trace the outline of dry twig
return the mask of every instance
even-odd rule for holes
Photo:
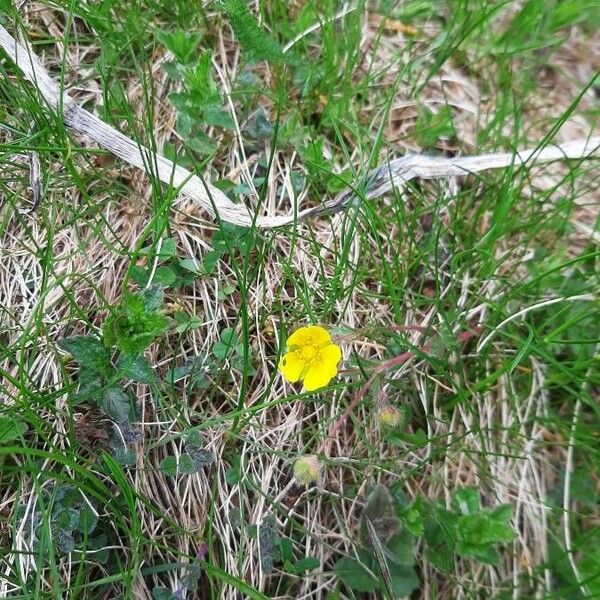
[[[195,201],[212,215],[224,221],[243,226],[255,225],[261,228],[272,228],[326,214],[336,213],[358,203],[362,198],[374,199],[402,186],[413,178],[432,179],[457,176],[532,162],[546,162],[567,159],[579,159],[591,156],[600,150],[600,138],[587,139],[556,146],[537,148],[515,153],[490,154],[471,157],[441,158],[419,155],[411,155],[395,159],[368,173],[363,183],[345,191],[323,204],[288,215],[275,215],[253,216],[246,206],[235,204],[222,192],[203,179],[126,136],[76,104],[50,76],[37,57],[27,48],[20,44],[0,24],[0,45],[26,79],[34,83],[51,109],[62,115],[65,125],[72,131],[89,136],[102,147],[132,165],[156,176],[161,181],[178,189],[180,193]],[[156,173],[151,173],[151,165],[155,165]]]

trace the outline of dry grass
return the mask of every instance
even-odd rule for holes
[[[440,239],[440,253],[419,276],[427,283],[438,279],[435,303],[423,304],[413,280],[403,294],[404,321],[399,323],[376,265],[396,263],[397,252],[426,242],[427,222],[409,232],[391,220],[386,232],[358,220],[352,239],[345,214],[304,224],[299,231],[270,235],[262,262],[246,291],[252,360],[255,371],[243,400],[249,416],[235,439],[243,485],[232,487],[226,479],[233,445],[229,433],[241,383],[239,372],[208,394],[179,386],[177,399],[152,397],[149,387],[139,384],[134,390],[141,409],[135,468],[125,472],[129,487],[159,510],[136,502],[141,535],[162,541],[140,559],[142,566],[191,560],[210,531],[221,569],[273,594],[277,572],[267,577],[261,570],[257,542],[235,524],[240,512],[248,524],[259,524],[274,514],[281,532],[303,531],[297,552],[318,558],[325,569],[297,579],[294,598],[324,598],[336,585],[329,568],[340,551],[351,554],[364,495],[372,481],[404,480],[408,498],[420,494],[449,501],[455,488],[477,485],[486,506],[512,503],[519,535],[496,568],[460,558],[451,577],[443,577],[424,559],[420,561],[422,587],[415,598],[489,597],[529,576],[531,597],[544,598],[553,585],[546,564],[549,556],[548,495],[558,482],[557,465],[565,464],[567,447],[546,425],[549,409],[546,364],[530,356],[526,386],[507,371],[491,388],[480,391],[468,365],[480,352],[476,343],[451,353],[455,379],[440,379],[428,361],[415,358],[393,373],[383,390],[394,405],[410,400],[422,426],[431,441],[421,449],[408,442],[392,447],[381,432],[371,406],[362,404],[332,443],[322,479],[316,487],[300,488],[290,478],[294,458],[315,450],[358,389],[351,375],[321,397],[282,400],[294,392],[275,372],[281,315],[302,313],[301,290],[314,290],[313,302],[328,300],[323,282],[336,278],[340,287],[351,286],[357,270],[372,269],[373,273],[332,305],[331,322],[354,329],[375,325],[384,330],[400,324],[445,329],[445,315],[438,312],[446,297],[456,299],[454,336],[461,331],[460,321],[487,325],[493,301],[526,275],[527,263],[535,257],[524,232],[506,238],[494,251],[507,257],[484,281],[476,268],[453,272],[451,224]],[[100,166],[78,154],[72,162],[83,174],[96,167],[102,179],[85,176],[85,197],[55,154],[42,159],[43,207],[27,212],[27,160],[6,164],[6,176],[20,212],[2,211],[3,236],[0,248],[0,323],[3,345],[15,351],[0,362],[5,405],[21,403],[18,381],[45,394],[64,389],[66,368],[53,343],[66,335],[93,332],[104,321],[106,304],[118,301],[130,258],[152,215],[152,191],[145,176],[116,162]],[[437,149],[446,154],[477,152],[482,122],[491,122],[498,110],[492,87],[493,69],[476,69],[481,57],[473,56],[470,69],[451,57],[415,95],[416,81],[400,81],[385,125],[382,155],[421,151],[414,131],[420,106],[434,113],[449,106],[456,133],[440,138]],[[600,65],[600,34],[586,35],[573,26],[566,42],[553,50],[519,116],[526,127],[525,138],[535,144],[568,109]],[[159,372],[211,349],[224,327],[238,325],[240,294],[219,297],[219,289],[239,283],[233,266],[222,260],[215,274],[167,296],[168,302],[202,319],[202,327],[154,345],[147,356]],[[92,112],[102,104],[102,84],[92,65],[100,50],[85,24],[75,18],[67,47],[60,42],[65,30],[65,12],[41,3],[27,2],[22,11],[31,40],[52,36],[57,43],[45,44],[38,53],[46,67],[58,74],[64,59],[66,89]],[[376,125],[382,117],[381,99],[397,77],[401,57],[421,56],[441,28],[436,19],[405,31],[365,10],[362,21],[360,66],[354,74],[357,81],[372,72],[382,93],[361,104],[357,112],[363,123]],[[531,201],[525,211],[552,211],[553,201],[565,196],[575,199],[566,251],[572,257],[598,238],[596,226],[600,204],[596,163],[571,179],[569,164],[531,168],[521,189],[524,198],[544,198],[539,207]],[[31,550],[31,516],[40,493],[52,483],[35,473],[21,474],[19,488],[2,487],[0,514],[10,516],[16,503],[26,507],[9,535],[12,552],[5,555],[5,573],[20,572],[23,582],[40,566]],[[158,149],[177,138],[175,113],[167,98],[171,86],[159,65],[166,59],[158,49],[149,68],[155,82],[149,100],[136,73],[121,81],[137,122],[151,129]],[[64,390],[52,402],[30,407],[47,423],[48,438],[36,440],[41,447],[73,456],[71,430],[92,449],[103,442],[103,419],[83,407],[70,410]],[[184,451],[180,431],[191,425],[200,426],[206,446],[216,455],[216,464],[205,473],[176,479],[165,476],[158,467],[163,457]],[[180,255],[200,257],[210,249],[210,233],[216,228],[191,204],[177,200],[169,218]],[[435,210],[435,199],[443,198],[440,220],[449,223],[460,212],[460,195],[485,184],[464,177],[442,183],[424,183],[407,198],[408,206],[426,215]],[[227,179],[252,185],[259,159],[234,135],[205,170],[209,180]],[[292,171],[305,169],[295,150],[277,150],[262,209],[269,214],[288,213]],[[218,30],[213,61],[220,89],[225,93],[239,76],[240,52],[227,27]],[[569,141],[600,133],[588,114],[597,107],[597,91],[590,87],[558,133],[556,141]],[[133,577],[133,598],[149,598],[156,582],[178,591],[188,574],[183,567],[159,576]],[[491,339],[479,381],[493,375],[502,362],[520,351],[501,335]],[[389,357],[385,343],[359,336],[342,347],[347,360],[354,354],[378,362]],[[364,161],[364,149],[355,148],[345,162],[330,139],[325,148],[339,173]],[[65,556],[57,562],[62,585],[71,580],[77,567]],[[498,127],[496,139],[512,140],[515,124],[508,118]],[[448,397],[471,388],[470,401],[447,409]],[[133,541],[114,528],[122,555],[129,556]],[[53,575],[39,571],[42,590],[51,590]],[[57,468],[51,458],[38,462],[40,473]],[[268,86],[273,74],[263,66],[255,71]],[[233,600],[242,596],[227,585],[220,597]],[[415,332],[407,336],[416,347],[424,342],[423,333]],[[306,187],[297,200],[317,203]],[[0,596],[17,591],[4,579]],[[338,269],[342,244],[347,243],[345,265]],[[40,251],[51,244],[51,267]],[[381,201],[388,212],[396,199],[390,196]],[[185,597],[211,597],[206,588]],[[123,119],[118,125],[131,133],[132,121]],[[87,466],[107,479],[93,460]],[[11,133],[4,129],[2,142],[11,143]],[[493,26],[503,27],[504,14]]]

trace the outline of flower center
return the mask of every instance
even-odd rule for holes
[[[318,348],[316,346],[308,345],[298,350],[299,355],[301,359],[306,363],[312,363],[319,358],[320,353]]]

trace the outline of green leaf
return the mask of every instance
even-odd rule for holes
[[[121,372],[124,378],[128,378],[134,381],[147,384],[154,383],[158,380],[153,369],[143,355],[131,355],[121,354],[118,360],[117,365]]]
[[[170,32],[160,29],[154,32],[156,39],[164,46],[173,53],[177,60],[183,64],[187,64],[194,60],[197,54],[197,48],[203,34],[197,32],[179,31]]]
[[[88,504],[84,501],[82,508],[79,514],[79,518],[78,522],[76,526],[78,531],[86,535],[90,535],[95,529],[98,522],[98,518],[97,516]]]
[[[115,345],[127,354],[140,354],[160,335],[167,329],[169,320],[156,311],[162,302],[163,293],[159,286],[155,286],[146,289],[137,294],[126,293],[119,305],[115,306],[105,322],[103,328],[105,343],[109,345]]]
[[[428,503],[419,495],[410,506],[400,511],[400,515],[406,528],[415,536],[422,536],[424,531],[424,520],[428,510]]]
[[[159,285],[166,288],[173,286],[176,282],[177,278],[176,274],[170,266],[162,265],[157,267],[153,274],[152,279],[153,284]]]
[[[480,511],[480,496],[478,491],[472,487],[465,487],[456,491],[452,501],[452,505],[456,512],[463,515],[468,515],[476,513]]]
[[[293,558],[293,545],[292,541],[288,538],[280,538],[280,548],[281,558],[285,561],[291,561]]]
[[[104,412],[107,416],[117,423],[123,423],[128,421],[130,413],[131,407],[129,399],[126,393],[119,386],[110,386],[103,391],[102,395],[98,401],[98,405]]]
[[[211,250],[206,253],[203,258],[203,267],[205,275],[210,275],[214,272],[222,254],[219,250]]]
[[[179,459],[177,466],[178,474],[190,475],[195,473],[199,470],[196,465],[193,459],[190,455],[186,454],[182,454]]]
[[[191,458],[193,462],[196,472],[208,466],[212,465],[215,461],[215,455],[210,451],[200,447],[194,444],[190,444],[186,446],[186,452]]]
[[[186,258],[179,261],[179,266],[185,270],[198,275],[202,273],[202,269],[200,264],[198,260],[193,258]]]
[[[8,442],[19,438],[26,432],[28,428],[26,424],[12,418],[4,417],[0,417],[0,444]]]
[[[177,600],[178,596],[173,593],[170,589],[164,586],[158,586],[153,588],[152,592],[152,596],[153,600]]]
[[[237,484],[240,480],[240,473],[238,467],[230,467],[225,473],[225,479],[228,485],[232,486]]]
[[[84,368],[79,370],[78,385],[77,393],[73,394],[74,403],[78,403],[88,401],[95,401],[101,393],[106,384],[104,376],[100,375],[96,371],[90,370]]]
[[[297,574],[307,571],[313,570],[319,568],[321,563],[318,558],[312,556],[308,556],[301,559],[294,564],[294,569]]]
[[[390,538],[385,547],[385,555],[388,560],[404,565],[413,565],[415,560],[415,540],[412,534],[408,530],[404,530]]]
[[[67,531],[73,531],[77,526],[79,522],[80,517],[80,513],[78,510],[71,508],[66,508],[58,513],[54,518],[54,522],[56,526],[62,530]]]
[[[110,353],[101,340],[93,336],[74,336],[57,341],[59,348],[71,354],[73,358],[80,366],[104,375],[109,375],[112,371],[112,367],[110,361]]]
[[[193,137],[187,139],[186,144],[191,150],[202,156],[211,155],[216,152],[217,148],[216,142],[206,135],[197,132]]]
[[[130,294],[126,296],[126,300],[128,297],[132,302],[131,306],[133,310],[137,310],[138,304],[135,298],[141,298],[143,309],[147,312],[156,312],[162,305],[164,297],[164,293],[160,286],[154,285],[141,291],[137,294]]]
[[[252,14],[244,0],[222,0],[221,5],[229,18],[231,26],[242,49],[247,52],[251,60],[264,60],[274,62],[284,62],[286,57],[276,41],[263,29],[260,26]]]
[[[391,494],[385,486],[377,484],[371,490],[367,498],[366,504],[361,517],[360,528],[360,539],[365,546],[370,546],[373,540],[369,530],[367,519],[371,523],[373,528],[381,542],[385,543],[390,537],[399,532],[401,525],[400,519],[396,516]]]
[[[346,586],[357,592],[373,592],[381,589],[380,582],[375,577],[367,571],[363,565],[353,558],[343,557],[335,564],[334,572]]]
[[[217,108],[208,108],[204,115],[204,121],[207,125],[231,129],[235,129],[235,122],[228,111]]]
[[[233,328],[225,328],[221,333],[220,340],[213,345],[212,352],[218,359],[223,360],[232,352],[233,348],[237,346],[239,342],[237,334]]]
[[[174,477],[177,475],[177,460],[175,456],[170,455],[161,460],[159,465],[159,469],[165,476]]]
[[[395,598],[402,598],[410,595],[413,591],[419,587],[420,583],[419,579],[413,567],[392,562],[389,562],[389,569],[391,577],[391,586],[393,594]]]
[[[190,330],[195,329],[201,327],[202,323],[202,319],[195,314],[189,315],[183,312],[179,312],[174,315],[177,325],[175,331],[180,334]]]

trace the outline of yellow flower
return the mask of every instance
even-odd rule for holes
[[[328,385],[330,381],[337,373],[337,366],[341,359],[342,355],[340,348],[333,342],[329,333],[323,328],[319,326],[300,327],[287,340],[287,351],[282,358],[279,364],[279,368],[286,380],[292,383],[303,380],[305,390],[313,391]]]

